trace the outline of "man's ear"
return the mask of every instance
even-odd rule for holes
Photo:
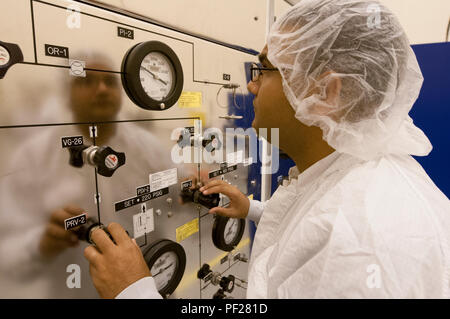
[[[327,78],[326,89],[325,87],[326,96],[323,101],[327,104],[333,106],[337,104],[339,100],[340,93],[342,88],[342,83],[340,77],[333,71],[331,70],[324,73],[319,77],[319,81],[325,78]]]
[[[338,116],[335,112],[336,108],[339,104],[340,93],[342,88],[342,81],[335,71],[330,70],[324,73],[318,77],[317,82],[326,81],[324,90],[326,90],[321,94],[318,92],[318,88],[316,88],[316,94],[320,96],[321,95],[320,102],[313,106],[311,111],[318,115],[327,115],[331,117],[336,120],[334,117]]]

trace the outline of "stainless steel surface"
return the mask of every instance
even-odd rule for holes
[[[205,209],[191,203],[182,205],[178,202],[181,180],[198,175],[198,169],[208,171],[219,168],[219,164],[174,163],[171,156],[173,147],[178,141],[173,135],[174,128],[193,126],[194,118],[204,118],[203,126],[223,129],[227,122],[217,118],[224,111],[216,105],[216,94],[221,85],[223,73],[231,74],[234,82],[245,88],[244,62],[256,60],[253,56],[138,20],[88,5],[80,4],[79,28],[67,23],[73,13],[66,8],[74,2],[60,0],[35,1],[23,0],[2,0],[3,8],[0,13],[0,41],[19,44],[26,62],[13,66],[0,82],[0,152],[2,156],[0,170],[0,298],[98,298],[97,294],[91,282],[88,264],[83,255],[84,243],[65,250],[50,260],[43,260],[39,246],[43,233],[52,213],[69,205],[76,205],[106,225],[112,222],[119,222],[130,234],[134,233],[133,216],[143,212],[140,204],[116,211],[115,203],[137,196],[137,188],[149,184],[149,174],[177,167],[177,184],[169,186],[169,194],[145,202],[147,210],[154,209],[154,231],[136,239],[142,250],[156,240],[164,238],[176,241],[181,226],[198,219],[199,231],[180,241],[186,253],[187,259],[185,274],[178,288],[170,298],[211,298],[210,293],[203,292],[204,285],[195,276],[202,263],[210,263],[214,271],[227,272],[242,278],[247,278],[247,264],[239,261],[219,261],[227,254],[214,247],[211,237],[213,218]],[[175,51],[182,64],[185,80],[183,92],[202,92],[201,106],[194,108],[183,108],[178,104],[169,109],[161,111],[147,111],[138,107],[130,100],[122,87],[120,74],[122,60],[128,49],[139,42],[156,40],[166,43]],[[69,150],[62,147],[61,137],[82,136],[86,146],[108,146],[126,155],[126,164],[118,168],[112,177],[99,176],[93,166],[86,165],[79,169],[69,165]],[[45,44],[68,48],[70,60],[80,60],[86,63],[86,76],[73,76],[70,72],[69,59],[46,55]],[[247,193],[247,168],[239,164],[238,170],[225,175],[243,192]],[[81,288],[69,288],[67,282],[70,275],[66,268],[73,263],[81,266]],[[250,239],[247,226],[243,239],[236,250],[249,256]],[[117,26],[134,29],[134,40],[117,36]],[[96,126],[96,136],[90,134],[89,126]]]

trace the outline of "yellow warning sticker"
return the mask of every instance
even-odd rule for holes
[[[195,92],[183,91],[178,101],[178,106],[181,108],[194,108],[201,107],[202,105],[202,92]]]
[[[176,238],[177,242],[180,242],[184,240],[190,236],[198,232],[199,230],[199,219],[197,218],[181,226],[176,229]]]
[[[253,194],[252,194],[247,197],[251,200],[253,200]]]

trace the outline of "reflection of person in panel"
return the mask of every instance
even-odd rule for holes
[[[75,77],[71,78],[70,91],[69,95],[70,99],[69,105],[72,112],[73,121],[77,123],[84,123],[94,121],[98,122],[111,121],[115,120],[121,108],[121,92],[120,81],[117,75],[109,72],[90,72],[88,71],[87,77]],[[76,229],[69,231],[65,231],[63,224],[64,220],[82,213],[85,209],[73,205],[69,205],[54,211],[51,216],[47,229],[42,238],[39,247],[42,256],[49,258],[54,257],[67,248],[78,244],[78,239],[75,233]],[[96,139],[96,145],[106,145],[116,133],[116,125],[105,125],[97,124],[98,129],[100,133]],[[107,63],[107,57],[97,54],[92,57],[89,68],[97,70],[109,70],[111,63]],[[77,127],[84,138],[89,136],[89,129],[87,125],[81,125]]]
[[[19,145],[5,161],[7,173],[0,177],[0,285],[0,298],[94,298],[98,296],[89,277],[88,264],[83,257],[84,243],[80,243],[75,233],[76,229],[65,231],[63,220],[84,212],[93,217],[97,217],[97,206],[94,200],[95,189],[94,169],[87,165],[79,169],[69,165],[69,151],[61,147],[61,137],[83,135],[85,145],[93,145],[86,125],[29,128],[23,129],[30,138]],[[170,163],[169,152],[165,152],[157,138],[148,131],[133,123],[117,124],[98,124],[97,146],[107,145],[127,155],[127,164],[117,170],[111,178],[99,176],[98,182],[101,194],[102,221],[118,220],[124,225],[131,222],[113,214],[113,202],[129,197],[135,186],[148,184],[148,173],[165,170]],[[122,89],[119,75],[109,72],[86,71],[87,77],[68,77],[68,69],[45,68],[44,71],[70,80],[70,85],[59,92],[60,97],[52,96],[52,101],[66,99],[75,124],[116,120],[121,109]],[[79,60],[85,60],[87,68],[99,70],[112,70],[111,64],[104,56],[97,54],[80,54]],[[61,123],[60,117],[66,119],[62,103],[54,103],[44,113],[54,113],[53,122]],[[70,284],[68,265],[79,265],[81,269],[80,289],[75,279]],[[78,287],[72,289],[67,286]]]

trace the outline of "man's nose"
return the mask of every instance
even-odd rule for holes
[[[100,80],[98,83],[97,89],[97,93],[101,93],[109,91],[108,90],[108,86],[104,81]]]
[[[258,89],[259,87],[257,82],[249,81],[247,85],[247,88],[249,92],[255,95],[257,95]]]

